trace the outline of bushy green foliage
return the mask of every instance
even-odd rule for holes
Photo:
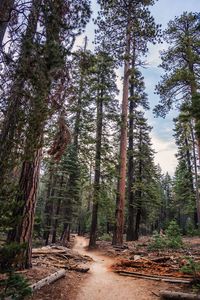
[[[168,248],[178,249],[182,247],[183,245],[181,236],[180,229],[176,221],[171,221],[167,229],[166,228],[166,232],[167,244]]]
[[[166,230],[165,234],[163,235],[160,234],[156,232],[153,236],[152,242],[149,245],[149,250],[162,250],[166,248],[174,249],[178,249],[182,247],[183,245],[181,236],[180,231],[180,229],[178,225],[175,221],[171,221],[169,225]]]
[[[194,292],[199,292],[200,288],[200,275],[199,277],[200,269],[200,264],[199,262],[195,262],[193,258],[189,257],[186,257],[187,261],[187,264],[182,267],[181,267],[180,271],[186,274],[189,274],[193,276],[192,287],[193,285]]]
[[[22,275],[10,272],[8,278],[4,280],[3,279],[0,283],[0,286],[3,286],[4,289],[3,290],[0,294],[0,299],[3,300],[8,298],[6,297],[11,297],[12,300],[22,300],[31,295],[32,292],[28,282]]]
[[[200,263],[194,261],[191,257],[187,257],[186,260],[187,258],[187,264],[182,267],[181,266],[181,271],[186,274],[192,274],[195,279],[197,277],[197,273],[200,272]]]
[[[104,241],[112,241],[112,236],[110,234],[106,233],[104,233],[99,239],[99,240]]]
[[[157,232],[156,231],[153,235],[153,237],[151,242],[148,247],[149,250],[164,250],[162,249],[166,248],[167,243],[166,238],[166,236],[161,235]]]
[[[19,244],[15,242],[3,246],[0,250],[0,256],[1,258],[0,271],[7,272],[13,270],[18,264],[19,262],[20,264],[23,256],[22,254],[26,248],[26,244]]]
[[[192,220],[189,219],[186,224],[186,233],[187,235],[193,237],[191,236],[196,236],[200,235],[200,234],[199,230],[195,228],[194,223],[193,224]]]

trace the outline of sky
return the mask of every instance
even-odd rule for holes
[[[168,45],[164,44],[154,45],[149,45],[149,52],[146,59],[147,67],[141,70],[145,80],[146,91],[151,106],[151,110],[145,114],[148,119],[148,124],[153,127],[151,134],[153,147],[156,152],[155,159],[156,164],[159,163],[164,173],[168,172],[172,176],[173,176],[177,163],[175,155],[176,151],[176,147],[173,135],[173,119],[177,113],[173,111],[168,114],[165,119],[161,118],[154,118],[152,111],[154,107],[159,101],[159,96],[154,93],[155,86],[159,81],[162,74],[162,69],[157,66],[161,63],[159,52],[164,49]],[[176,15],[179,16],[184,12],[200,12],[200,0],[158,0],[150,9],[153,16],[157,24],[161,24],[163,29],[165,29],[169,21],[174,19]],[[93,49],[92,42],[94,38],[94,26],[91,20],[86,29],[84,35],[88,35],[88,48]],[[98,8],[96,4],[96,0],[92,0],[93,19],[96,15]],[[122,75],[120,71],[116,72],[119,76],[117,83],[120,90],[120,96],[121,98],[122,85],[120,79]],[[83,36],[78,39],[76,45],[83,45]]]

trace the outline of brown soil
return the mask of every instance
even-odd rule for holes
[[[183,286],[153,281],[121,276],[111,271],[111,266],[118,261],[122,257],[126,258],[135,253],[135,245],[128,244],[129,250],[125,249],[113,249],[109,243],[100,242],[99,250],[93,251],[87,251],[86,248],[88,241],[85,237],[76,237],[74,248],[79,254],[90,256],[93,260],[90,271],[86,274],[79,273],[72,271],[68,271],[66,277],[50,285],[43,288],[39,291],[34,293],[32,300],[75,300],[122,300],[149,300],[158,299],[160,289],[161,290],[179,290],[184,288]],[[141,245],[137,251],[146,253],[146,241],[140,241]],[[192,244],[198,244],[198,241],[194,240]],[[106,255],[108,252],[110,257]],[[130,254],[132,250],[134,253]]]
[[[111,265],[114,263],[115,259],[102,255],[102,253],[98,251],[86,251],[85,248],[89,241],[82,237],[77,237],[77,242],[75,246],[76,250],[82,254],[86,254],[92,257],[94,261],[91,268],[89,275],[86,280],[84,280],[82,285],[77,296],[74,300],[129,300],[149,300],[158,299],[159,291],[170,288],[170,285],[165,283],[159,283],[152,281],[145,280],[119,276],[118,274],[113,273],[110,269]]]

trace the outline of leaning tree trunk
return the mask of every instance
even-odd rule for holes
[[[31,265],[32,242],[32,236],[34,221],[35,209],[37,194],[37,190],[39,174],[41,157],[42,150],[40,149],[36,151],[35,156],[33,161],[24,161],[22,167],[21,174],[19,182],[19,192],[16,201],[16,209],[14,212],[15,216],[20,216],[20,220],[18,220],[18,224],[9,232],[8,237],[8,242],[16,242],[26,247],[23,250],[22,261],[17,263],[19,268],[30,268],[32,264]]]
[[[113,236],[113,242],[112,240],[113,245],[123,245],[124,219],[125,198],[126,186],[126,171],[127,149],[127,130],[128,108],[128,104],[129,84],[130,72],[129,74],[130,68],[130,39],[131,41],[130,32],[130,20],[128,23],[126,37],[126,45],[125,56],[124,73],[123,90],[122,107],[121,124],[120,147],[120,159],[119,178],[117,195],[116,199],[115,226]]]
[[[21,136],[22,131],[25,124],[25,118],[24,113],[25,109],[24,105],[27,105],[27,98],[23,96],[23,91],[26,79],[23,74],[28,74],[31,72],[30,68],[30,64],[27,60],[27,57],[30,58],[31,46],[33,43],[37,27],[40,9],[41,0],[34,0],[32,4],[31,10],[28,18],[28,22],[26,31],[23,37],[22,42],[20,53],[20,56],[18,60],[11,89],[9,93],[8,106],[5,115],[0,136],[0,190],[2,186],[3,188],[5,178],[7,173],[12,172],[16,157],[15,157],[13,149],[16,145],[13,140],[20,142]],[[5,0],[8,2],[11,0]],[[18,153],[15,155],[19,155]]]
[[[7,27],[11,17],[11,13],[14,6],[14,4],[15,0],[0,0],[0,47],[1,49],[3,45],[3,41]]]
[[[102,137],[103,116],[103,92],[102,89],[99,96],[98,94],[97,101],[97,117],[96,115],[97,120],[96,139],[96,145],[95,164],[94,185],[93,200],[92,217],[92,221],[91,225],[90,234],[89,248],[94,248],[96,245],[97,224],[98,218],[98,202],[100,189],[100,185],[101,165],[101,157]]]

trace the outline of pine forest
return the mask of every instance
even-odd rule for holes
[[[200,67],[200,0],[72,0],[0,0],[0,299],[107,300],[200,299]]]

